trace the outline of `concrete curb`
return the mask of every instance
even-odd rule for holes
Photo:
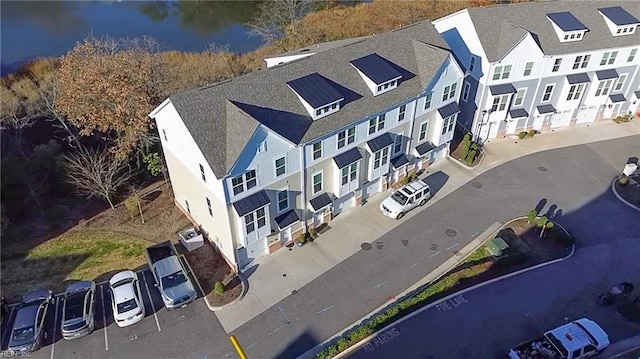
[[[640,212],[640,208],[625,200],[622,196],[618,194],[615,188],[615,183],[618,179],[617,177],[612,181],[611,188],[611,189],[614,194],[618,199],[629,207],[635,210]]]
[[[386,326],[369,336],[356,343],[333,358],[337,359],[342,358],[347,355],[358,349],[366,342],[395,326],[441,303],[463,294],[493,283],[521,274],[569,259],[575,252],[575,242],[571,248],[571,252],[564,257],[546,262],[498,277],[489,280],[451,294],[445,297],[435,301],[400,319]],[[358,322],[315,347],[306,352],[297,358],[307,358],[318,353],[325,348],[328,343],[330,343],[340,337],[349,330],[363,323],[384,308],[392,303],[388,302],[382,306],[358,321]],[[521,219],[526,219],[527,217],[524,216],[511,219],[500,227],[495,233],[497,233],[514,221]],[[571,237],[564,227],[553,221],[568,237]],[[430,282],[432,283],[448,273],[454,266]],[[473,251],[459,260],[456,265],[470,255]],[[487,241],[483,241],[476,249],[481,245]]]
[[[449,154],[447,154],[447,157],[454,162],[464,168],[469,170],[473,170],[477,168],[482,165],[483,162],[486,157],[486,154],[481,149],[480,154],[481,158],[475,166],[469,166],[457,159],[453,157]]]
[[[240,296],[232,301],[232,302],[225,304],[221,306],[214,306],[209,303],[206,296],[204,298],[206,304],[210,311],[220,311],[228,308],[232,306],[233,306],[239,302],[244,298],[248,291],[248,283],[244,277],[238,273],[235,274],[240,278],[242,287],[242,292]]]

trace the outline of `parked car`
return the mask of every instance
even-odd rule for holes
[[[16,355],[25,355],[30,352],[38,350],[46,338],[46,334],[44,329],[44,325],[49,306],[53,301],[53,296],[50,290],[41,289],[25,294],[17,310],[9,341],[8,350]]]
[[[94,330],[95,302],[95,283],[92,281],[82,281],[70,285],[65,292],[63,302],[63,308],[61,325],[63,338],[68,340],[82,337],[89,334]]]
[[[137,275],[132,271],[124,271],[114,275],[109,282],[114,320],[118,326],[125,327],[139,322],[145,315],[144,304],[141,299],[139,281]]]
[[[148,262],[163,300],[165,307],[169,310],[183,307],[192,302],[197,298],[197,294],[193,285],[190,280],[186,271],[178,256],[176,249],[170,241],[166,241],[146,248]]]
[[[431,196],[430,188],[428,184],[421,180],[417,180],[410,183],[396,191],[389,197],[380,204],[380,210],[387,216],[396,219],[400,219],[409,211],[419,205],[423,206]]]

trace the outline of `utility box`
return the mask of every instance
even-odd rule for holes
[[[195,228],[191,228],[186,230],[179,233],[179,239],[183,246],[189,251],[197,249],[204,246],[204,240],[203,235],[199,233]]]
[[[624,168],[623,170],[623,174],[627,175],[625,176],[630,176],[634,174],[637,170],[637,164],[633,163],[627,163]]]

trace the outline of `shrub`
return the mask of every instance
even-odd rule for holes
[[[315,238],[317,235],[316,231],[314,227],[309,227],[309,235],[311,238]]]
[[[538,214],[538,212],[534,209],[532,209],[528,214],[527,220],[528,218],[528,223],[533,223]]]
[[[214,292],[218,295],[223,295],[225,290],[224,287],[224,285],[219,281],[217,281],[214,286]]]
[[[527,132],[523,131],[522,131],[518,134],[518,138],[520,139],[524,139],[527,135]]]
[[[477,152],[478,151],[472,150],[467,155],[465,159],[465,161],[467,164],[471,164],[474,162]]]
[[[477,151],[479,147],[477,143],[473,142],[475,143],[472,143],[470,148],[471,150],[475,150]]]
[[[402,185],[407,185],[410,181],[410,176],[406,176],[408,177],[404,177],[402,180]]]
[[[462,148],[462,156],[464,159],[470,150],[472,144],[471,142],[471,138],[470,134],[465,134],[464,136],[461,144]]]
[[[545,226],[548,222],[548,221],[547,217],[543,216],[539,218],[537,222],[537,227],[541,227]]]
[[[305,243],[306,241],[306,235],[308,235],[304,232],[301,232],[297,240],[298,243]]]
[[[554,226],[554,222],[550,221],[549,220],[546,224],[546,229],[549,230],[553,228]]]
[[[531,138],[534,137],[535,133],[536,135],[536,130],[532,129],[530,130],[529,131],[527,135],[527,137]]]
[[[623,186],[628,184],[628,176],[626,174],[622,174],[618,179],[618,181],[619,185]]]

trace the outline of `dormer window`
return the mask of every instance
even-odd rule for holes
[[[355,69],[372,92],[376,96],[389,91],[397,87],[402,76],[402,74],[388,61],[375,53],[349,62]]]
[[[286,83],[294,92],[298,97],[307,111],[314,120],[318,119],[339,111],[340,103],[344,98],[342,94],[333,86],[331,81],[316,73],[314,73]]]
[[[589,29],[573,15],[569,12],[560,12],[556,13],[552,13],[546,14],[548,19],[550,20],[560,42],[567,42],[580,41],[584,35],[584,33]]]
[[[634,34],[639,24],[640,26],[640,21],[621,7],[619,5],[614,7],[602,8],[598,9],[611,33],[614,36],[622,36]]]

